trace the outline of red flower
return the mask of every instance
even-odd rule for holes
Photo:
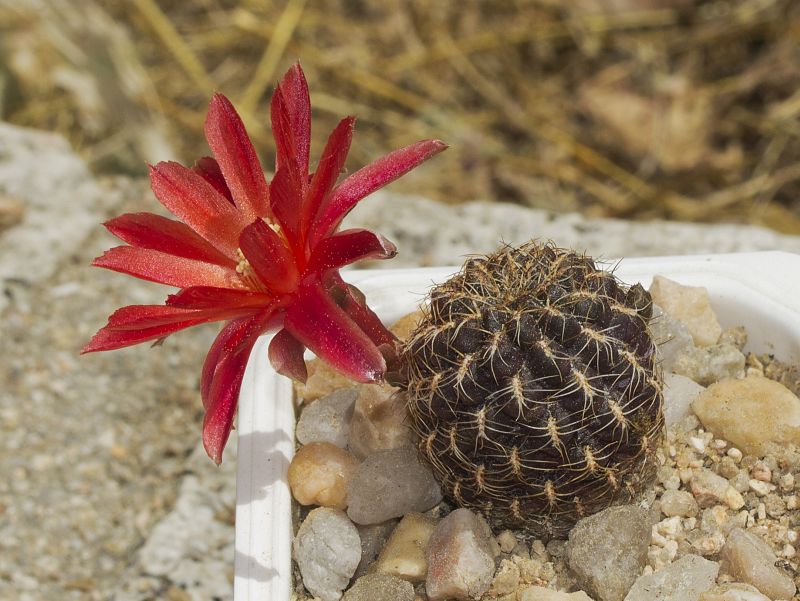
[[[202,369],[201,391],[205,412],[202,441],[209,456],[218,464],[233,423],[238,394],[250,352],[259,334],[278,330],[269,347],[269,359],[279,372],[302,381],[307,376],[303,355],[305,347],[352,379],[363,382],[380,381],[387,367],[379,346],[393,343],[393,337],[366,305],[359,291],[341,280],[339,268],[364,258],[390,259],[397,253],[393,244],[373,232],[356,229],[337,231],[343,219],[360,200],[446,148],[442,141],[422,141],[386,155],[336,184],[351,143],[354,117],[344,118],[331,134],[315,172],[309,175],[310,109],[308,89],[302,69],[297,64],[288,71],[274,93],[271,104],[271,122],[276,145],[276,172],[269,185],[239,115],[228,99],[218,93],[212,99],[204,128],[214,158],[202,158],[190,169],[169,161],[150,168],[152,188],[159,201],[181,221],[146,213],[123,214],[105,224],[111,233],[130,245],[112,248],[92,264],[180,288],[164,305],[133,305],[115,311],[82,352],[110,350],[152,340],[161,340],[176,331],[205,322],[229,320],[212,345]]]

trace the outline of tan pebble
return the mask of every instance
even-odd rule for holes
[[[759,503],[758,502],[757,511],[757,516],[759,521],[763,521],[766,520],[766,508],[765,504],[763,502]]]
[[[377,451],[393,449],[412,443],[414,435],[408,425],[409,420],[404,399],[396,393],[397,389],[387,385],[363,385],[355,404],[348,437],[350,449],[354,455],[362,459]]]
[[[520,571],[517,565],[512,561],[504,558],[501,562],[490,587],[486,594],[487,597],[494,598],[500,598],[506,595],[512,595],[518,589],[520,582]]]
[[[518,593],[517,598],[521,601],[593,601],[585,592],[581,591],[570,593],[556,591],[545,587],[537,586],[533,586],[522,589]]]
[[[658,304],[669,316],[684,323],[692,336],[695,345],[702,347],[716,344],[722,333],[722,329],[711,306],[707,288],[700,287],[685,286],[662,276],[655,276],[649,289],[654,303]]]
[[[393,532],[374,564],[374,570],[381,573],[394,576],[413,583],[419,583],[425,581],[428,566],[426,556],[426,551],[428,544],[437,522],[419,513],[409,513],[404,516]]]
[[[747,454],[762,457],[772,449],[784,447],[788,444],[800,444],[800,399],[790,390],[778,382],[761,377],[748,377],[741,379],[725,379],[711,385],[699,395],[692,404],[692,408],[705,427],[734,444]]]
[[[786,502],[786,508],[792,510],[800,508],[800,502],[798,502],[798,497],[795,495],[790,495],[785,498]]]
[[[297,396],[307,403],[327,395],[341,388],[348,388],[353,386],[353,382],[349,379],[318,359],[307,362],[308,377],[305,384],[295,382],[295,391]]]
[[[727,441],[720,439],[714,439],[711,444],[711,447],[718,451],[720,451],[724,450],[727,446]]]
[[[328,442],[314,442],[301,447],[294,456],[288,470],[288,480],[294,498],[302,505],[317,505],[345,510],[347,506],[346,492],[348,483],[358,465],[358,460],[348,452]]]
[[[795,476],[791,473],[782,474],[779,478],[779,485],[782,491],[788,492],[794,489],[795,483]]]
[[[800,537],[797,530],[789,529],[786,534],[786,539],[790,544],[794,544],[797,543],[797,542]]]
[[[518,566],[522,582],[528,584],[541,582],[539,575],[542,568],[542,562],[538,559],[530,558],[532,559],[516,556],[512,556],[512,561]]]
[[[424,313],[422,310],[418,310],[402,317],[391,325],[388,329],[401,340],[406,340],[415,329],[424,317]]]
[[[759,461],[751,468],[750,473],[751,478],[765,482],[771,482],[772,478],[772,470],[764,463]]]
[[[790,544],[785,544],[783,548],[782,552],[782,556],[788,559],[794,558],[796,554],[796,550],[794,546]]]
[[[733,510],[738,510],[745,506],[745,501],[742,495],[736,489],[731,486],[729,486],[725,494],[725,501],[728,507]]]
[[[770,483],[755,479],[749,479],[749,488],[753,491],[759,496],[765,496],[771,492],[775,490],[776,486]]]
[[[511,553],[517,544],[517,540],[515,536],[512,531],[508,530],[503,530],[497,537],[497,541],[503,553]]]

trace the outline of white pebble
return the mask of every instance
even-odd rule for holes
[[[753,479],[749,479],[749,485],[750,489],[754,491],[758,496],[765,496],[776,489],[775,485],[761,480]]]
[[[795,481],[794,475],[791,473],[787,473],[780,476],[779,481],[780,488],[784,491],[790,491],[794,489]]]
[[[690,437],[689,442],[690,446],[698,452],[702,454],[705,453],[706,449],[705,441],[701,438],[697,437]]]
[[[766,508],[764,503],[759,503],[757,507],[757,512],[758,520],[762,521],[766,520]]]
[[[720,439],[714,439],[711,444],[711,447],[715,449],[716,450],[721,451],[727,447],[727,441]]]
[[[790,544],[787,544],[783,546],[782,554],[787,559],[795,557],[796,553],[796,550],[794,546]]]
[[[736,447],[732,447],[727,450],[726,454],[737,463],[741,461],[743,457],[743,453]]]
[[[787,530],[786,536],[786,540],[791,544],[793,544],[797,542],[799,538],[798,532],[799,531],[790,529],[791,530]]]
[[[798,497],[795,495],[790,495],[785,498],[786,502],[787,509],[791,510],[796,509],[800,507],[800,503],[798,503]]]
[[[725,501],[728,507],[734,510],[738,510],[742,508],[745,504],[744,498],[742,496],[733,486],[729,486],[725,494]]]

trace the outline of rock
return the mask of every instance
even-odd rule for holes
[[[288,470],[288,480],[294,498],[303,505],[318,505],[343,509],[347,508],[347,487],[355,472],[359,461],[348,452],[328,442],[314,442],[301,447],[294,456]]]
[[[718,563],[703,558],[695,555],[686,555],[661,570],[653,573],[640,576],[633,585],[625,598],[625,601],[698,601],[701,594],[709,589],[714,583],[720,568]]]
[[[682,322],[665,313],[661,307],[653,303],[653,317],[649,323],[651,335],[657,346],[658,356],[662,369],[666,372],[672,371],[676,358],[686,349],[695,346],[692,337],[686,325]]]
[[[692,517],[697,515],[699,510],[697,501],[689,492],[681,490],[665,490],[661,497],[661,510],[664,515],[670,517],[674,516],[687,517]]]
[[[441,601],[453,599],[464,600],[477,600],[489,589],[495,569],[494,558],[497,550],[494,545],[491,530],[484,518],[465,508],[461,508],[452,512],[437,525],[430,539],[427,552],[428,570],[425,587],[429,601]]]
[[[305,384],[294,382],[295,394],[306,403],[319,399],[338,390],[353,387],[354,383],[348,378],[317,358],[307,362],[307,368],[308,376]]]
[[[359,395],[359,388],[348,388],[338,390],[321,398],[306,406],[301,414],[296,427],[296,439],[303,444],[314,442],[328,442],[342,448],[346,447],[348,443],[348,434],[353,413],[355,402]]]
[[[690,483],[691,491],[700,507],[703,508],[727,502],[730,485],[729,481],[708,469],[702,468],[693,473]]]
[[[349,449],[358,457],[362,459],[377,451],[398,448],[413,443],[413,435],[408,425],[408,418],[405,401],[401,396],[396,394],[397,389],[386,385],[362,385],[356,402],[349,432]]]
[[[520,583],[520,567],[510,559],[503,559],[484,598],[496,599],[510,596],[512,601],[515,599],[517,590]]]
[[[797,590],[791,577],[775,565],[777,557],[767,543],[757,536],[740,528],[735,528],[730,533],[726,543],[721,552],[722,570],[738,581],[753,585],[762,593],[772,599],[791,599]]]
[[[342,601],[414,601],[415,595],[413,587],[409,582],[384,574],[377,573],[361,576],[345,594]]]
[[[570,533],[566,549],[567,561],[581,588],[598,601],[621,601],[644,567],[646,561],[651,528],[650,516],[648,511],[636,505],[611,507],[579,521]]]
[[[365,574],[378,556],[398,522],[395,518],[379,524],[360,526],[356,526],[361,540],[362,554],[361,559],[355,573],[355,577],[359,577]]]
[[[519,601],[593,601],[585,592],[581,591],[571,593],[561,592],[538,586],[532,586],[523,590],[519,597]]]
[[[511,553],[518,544],[517,539],[512,530],[504,530],[498,534],[496,538],[500,548],[503,553]]]
[[[356,524],[375,524],[413,512],[423,512],[435,506],[442,498],[441,490],[429,469],[420,463],[415,447],[406,446],[401,448],[378,452],[369,456],[357,469],[347,488],[348,515]]]
[[[436,525],[436,521],[419,513],[407,513],[394,530],[374,565],[375,571],[397,577],[416,584],[425,581],[428,569],[426,556],[426,552],[430,538]]]
[[[676,373],[687,377],[701,385],[706,386],[727,378],[738,378],[743,377],[746,359],[742,352],[732,344],[720,344],[702,348],[690,346],[677,355],[672,369]]]
[[[764,456],[777,446],[789,444],[800,444],[800,399],[780,383],[758,376],[750,376],[739,380],[725,380],[712,385],[699,396],[691,406],[705,428],[717,436],[729,441],[745,453],[756,456]]]
[[[690,413],[692,404],[704,388],[689,377],[674,373],[666,372],[664,375],[664,410],[666,427],[678,423]]]
[[[715,586],[701,595],[699,601],[771,601],[770,599],[759,592],[756,588],[751,585],[743,583],[723,583]]]
[[[361,557],[361,546],[358,533],[355,527],[342,510],[327,508],[318,508],[311,511],[301,525],[293,542],[293,553],[303,579],[304,586],[313,595],[324,601],[338,601],[355,571]]]
[[[722,329],[711,306],[707,289],[701,287],[685,286],[662,276],[655,276],[650,287],[650,292],[654,303],[658,304],[663,310],[673,318],[681,321],[686,325],[696,345],[702,347],[716,344],[722,333]]]

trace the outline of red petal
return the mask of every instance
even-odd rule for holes
[[[222,331],[213,345],[204,365],[201,386],[206,410],[203,426],[203,444],[207,453],[218,465],[221,461],[223,450],[230,434],[237,405],[239,393],[248,358],[258,336],[270,327],[274,308],[268,308],[252,318],[231,323]]]
[[[81,354],[86,353],[113,350],[152,340],[162,339],[172,333],[198,324],[203,321],[188,320],[167,325],[139,330],[111,330],[102,327],[83,348]]]
[[[321,241],[314,250],[307,268],[310,271],[320,272],[329,269],[341,267],[363,259],[371,258],[378,259],[388,259],[393,257],[397,254],[397,250],[393,243],[381,236],[370,231],[361,229],[353,229],[340,232]]]
[[[149,213],[133,213],[119,216],[110,220],[104,224],[111,233],[122,240],[134,246],[158,251],[181,257],[223,265],[236,266],[233,262],[185,224],[162,216]]]
[[[264,174],[253,145],[237,112],[229,100],[221,94],[215,94],[211,101],[205,125],[205,132],[208,143],[216,159],[236,205],[241,211],[247,222],[251,221],[257,216],[269,216],[268,189]]]
[[[201,157],[191,169],[202,177],[217,190],[220,194],[233,203],[233,198],[232,194],[217,162],[213,157]]]
[[[277,372],[294,380],[305,383],[307,379],[307,367],[303,356],[305,348],[295,337],[285,329],[281,329],[273,338],[270,343],[268,353],[270,361],[273,367]]]
[[[97,332],[90,342],[83,348],[82,353],[110,350],[129,346],[150,340],[160,339],[176,331],[205,322],[226,319],[232,316],[232,312],[220,312],[216,310],[197,311],[156,305],[134,305],[120,308],[111,315],[106,326]]]
[[[416,166],[447,148],[446,143],[436,140],[429,140],[419,142],[393,152],[364,167],[344,180],[321,209],[310,236],[312,246],[323,237],[335,229],[351,209],[363,198],[405,174]]]
[[[324,291],[318,280],[304,285],[298,290],[295,301],[287,310],[283,326],[317,356],[345,375],[356,381],[370,383],[380,381],[386,369],[385,361],[376,347],[369,338]]]
[[[287,71],[273,95],[271,105],[271,118],[273,133],[276,144],[276,171],[283,167],[290,158],[295,159],[302,174],[308,174],[311,133],[311,111],[308,87],[304,74],[298,62]]]
[[[323,202],[335,184],[344,165],[350,147],[355,119],[351,117],[347,117],[340,122],[332,133],[327,142],[318,166],[311,181],[311,185],[303,209],[303,227],[308,228]]]
[[[162,162],[151,168],[151,183],[153,191],[161,203],[207,241],[231,258],[235,258],[239,233],[247,223],[237,209],[221,195],[203,178],[192,170],[173,162]]]
[[[297,267],[293,256],[284,243],[283,239],[262,220],[258,219],[244,229],[241,235],[239,244],[242,252],[261,281],[271,290],[278,292],[286,292],[295,289],[298,276]]]
[[[346,313],[371,340],[379,347],[384,344],[394,345],[396,338],[384,325],[380,319],[362,299],[364,298],[363,293],[355,287],[349,284],[345,284],[345,293],[342,300],[339,304]]]
[[[274,298],[268,294],[246,290],[239,290],[202,286],[189,287],[169,297],[166,302],[167,306],[191,309],[208,309],[245,308],[258,309],[273,302]]]
[[[240,279],[233,269],[216,264],[176,256],[155,250],[126,246],[121,246],[107,250],[102,256],[95,259],[92,265],[128,274],[141,279],[157,282],[181,288],[196,286],[210,286],[224,288],[240,286]]]
[[[273,214],[291,243],[296,245],[299,229],[300,212],[302,201],[302,189],[298,186],[299,176],[298,167],[294,161],[289,161],[277,171],[270,184],[270,203]]]

